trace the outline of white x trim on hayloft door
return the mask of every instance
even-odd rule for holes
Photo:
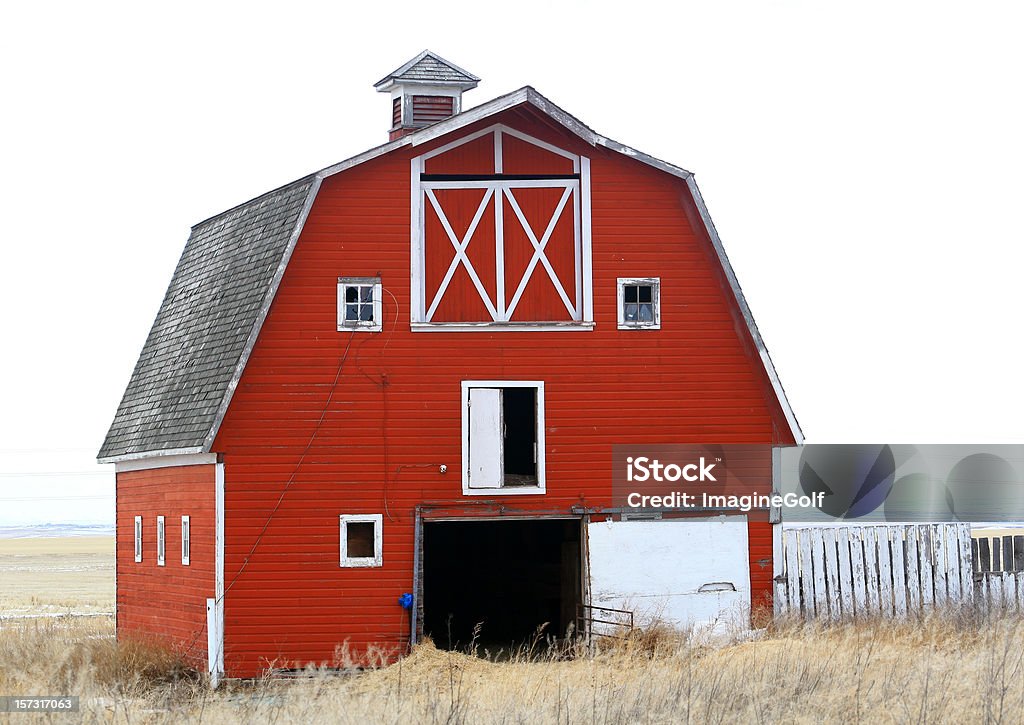
[[[589,160],[500,124],[469,135],[413,159],[411,172],[413,328],[456,330],[487,329],[590,329],[593,321],[590,246],[590,175]],[[425,175],[428,160],[490,134],[494,151],[494,174],[446,174],[441,177]],[[510,136],[571,161],[572,174],[504,174],[506,148],[502,136]],[[436,319],[437,311],[461,266],[466,271],[490,318],[467,323]],[[455,252],[436,291],[428,298],[425,281],[427,243],[425,209],[431,208]],[[566,310],[554,319],[521,319],[515,315],[535,273],[546,275]],[[530,260],[519,278],[510,277],[505,268],[505,203],[532,247]],[[454,230],[448,213],[436,190],[481,190],[485,191],[463,236]],[[488,239],[471,246],[488,209],[494,213],[494,294],[489,292],[471,255]],[[563,269],[561,278],[549,255],[548,246],[560,221],[571,214],[573,262],[571,272]],[[548,189],[560,191],[553,213],[548,218],[530,218],[517,195],[526,189]]]

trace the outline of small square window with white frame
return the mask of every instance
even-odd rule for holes
[[[381,302],[382,286],[380,277],[338,277],[337,322],[338,330],[347,330],[377,332],[382,330],[382,306]]]
[[[343,514],[339,516],[340,526],[340,567],[382,567],[382,514]]]
[[[660,329],[660,278],[617,278],[618,329]]]

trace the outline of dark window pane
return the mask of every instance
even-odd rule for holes
[[[373,321],[373,303],[366,303],[361,306],[360,313],[360,320],[368,322]]]
[[[653,322],[653,306],[650,304],[641,304],[639,307],[639,320],[642,322]]]
[[[634,285],[628,285],[624,287],[624,298],[625,302],[629,303],[633,302],[633,303],[637,302],[638,288]]]
[[[358,302],[359,296],[359,291],[357,287],[353,286],[348,286],[345,290],[345,301],[350,303],[353,302]]]
[[[345,304],[345,321],[356,321],[359,319],[358,314],[358,304]]]
[[[652,293],[653,289],[650,285],[645,285],[638,288],[639,292],[639,302],[644,303],[652,303]]]
[[[348,522],[346,526],[347,554],[348,558],[374,558],[374,530],[375,526],[373,522]]]
[[[373,286],[366,286],[361,288],[361,301],[366,302],[373,302]]]
[[[625,321],[636,321],[638,314],[638,305],[634,303],[630,304],[626,304],[624,312],[625,312]]]

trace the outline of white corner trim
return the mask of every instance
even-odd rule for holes
[[[215,597],[221,608],[221,617],[223,614],[223,600],[225,592],[225,470],[224,463],[217,463],[215,470]]]
[[[207,599],[208,669],[211,679],[211,684],[216,687],[224,672],[225,612],[225,538],[224,527],[225,505],[225,486],[224,463],[216,463],[215,479],[215,597]]]
[[[141,458],[115,463],[115,473],[183,466],[208,465],[217,463],[217,453],[195,453],[192,454],[164,455],[147,458]]]
[[[741,312],[777,398],[785,416],[796,445],[803,445],[804,438],[798,422],[786,396],[780,380],[738,281],[734,270],[729,260],[695,180],[692,175],[685,179],[699,214],[717,255],[720,264],[734,294]]]

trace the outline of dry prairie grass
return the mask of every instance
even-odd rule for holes
[[[319,723],[717,722],[1020,722],[1024,717],[1024,621],[1016,616],[988,620],[936,616],[917,623],[871,622],[825,628],[792,624],[772,627],[756,638],[713,645],[659,631],[573,660],[556,651],[499,662],[438,650],[426,642],[397,664],[368,671],[333,672],[311,668],[300,678],[227,683],[215,692],[159,648],[113,643],[108,622],[62,620],[23,622],[0,630],[0,694],[79,694],[84,712],[66,719],[89,722],[172,723],[184,722]]]
[[[112,612],[114,607],[114,536],[87,536],[82,537],[27,538],[15,539],[0,538],[0,617],[61,614],[71,611],[82,613]]]

